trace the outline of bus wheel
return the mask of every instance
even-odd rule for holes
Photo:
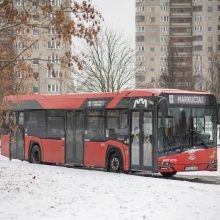
[[[176,171],[174,172],[161,172],[161,175],[165,177],[170,177],[174,176],[177,172]]]
[[[109,169],[110,172],[122,172],[122,162],[120,154],[117,152],[116,152],[112,154],[110,158]]]
[[[30,156],[30,162],[33,163],[40,164],[41,162],[41,154],[40,149],[38,145],[34,145],[32,148]]]

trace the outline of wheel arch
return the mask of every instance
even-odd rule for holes
[[[122,164],[121,163],[122,167],[122,173],[124,170],[124,160],[123,155],[120,148],[117,147],[112,145],[108,145],[106,156],[106,160],[105,160],[106,162],[105,167],[108,172],[110,169],[110,164],[109,164],[111,156],[115,153],[117,152],[120,156],[122,161],[121,160]]]
[[[41,161],[42,159],[42,155],[41,144],[40,146],[39,142],[31,140],[29,145],[28,156],[28,161],[31,162],[31,158],[30,160],[31,156],[31,153],[33,146],[37,145],[39,148],[41,156]]]

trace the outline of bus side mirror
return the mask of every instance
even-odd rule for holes
[[[169,117],[168,102],[168,101],[165,97],[161,97],[161,98],[158,102],[159,108],[162,113],[163,116],[165,117]]]

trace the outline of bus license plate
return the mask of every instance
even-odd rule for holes
[[[198,166],[186,166],[185,169],[185,171],[197,171],[198,170]]]

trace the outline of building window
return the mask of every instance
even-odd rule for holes
[[[18,51],[18,49],[24,49],[25,48],[24,43],[25,42],[17,42],[15,43],[15,47]]]
[[[167,51],[167,47],[166,46],[162,46],[161,48],[161,52],[166,52]]]
[[[54,35],[58,34],[55,27],[50,27],[48,31],[48,32],[50,35]]]
[[[50,0],[51,5],[54,6],[60,6],[60,0]]]
[[[145,29],[144,26],[140,26],[136,27],[136,32],[144,32]]]
[[[23,75],[21,71],[15,71],[16,78],[22,79],[23,77]]]
[[[39,64],[39,59],[38,58],[34,58],[33,60],[33,64]]]
[[[150,52],[154,52],[155,50],[155,48],[154,47],[150,47]]]
[[[210,32],[212,31],[212,27],[209,26],[208,29],[209,33]]]
[[[138,6],[137,8],[136,6],[136,11],[139,12],[143,12],[144,10],[144,6]]]
[[[55,54],[51,55],[48,55],[48,61],[49,63],[53,63],[60,64],[60,60],[61,62],[59,55]]]
[[[139,22],[144,22],[145,20],[145,16],[136,16],[136,20],[137,24]]]
[[[211,52],[209,53],[213,52],[213,48],[212,47],[208,47],[208,52]]]
[[[150,23],[155,23],[155,17],[150,17]]]
[[[144,42],[145,38],[144,36],[136,36],[136,42]]]
[[[58,41],[48,41],[48,49],[60,49],[60,42]]]
[[[208,7],[207,10],[209,12],[213,12],[213,7]]]
[[[15,0],[15,6],[23,6],[24,4],[24,0]]]
[[[150,57],[150,61],[154,62],[155,60],[155,58],[154,57]]]
[[[161,16],[160,19],[161,22],[168,22],[169,20],[169,16]]]
[[[33,35],[39,35],[40,34],[40,30],[38,29],[34,29],[33,31]]]
[[[151,13],[155,12],[155,8],[154,7],[150,7],[149,10]]]
[[[60,78],[61,77],[61,73],[60,70],[48,69],[47,72],[47,77],[50,78]]]
[[[60,92],[60,85],[58,84],[48,84],[47,88],[48,90],[48,92],[53,92],[51,93],[55,92],[54,93]]]
[[[32,20],[35,21],[39,21],[40,19],[40,18],[39,14],[36,14],[32,15]]]
[[[144,56],[137,56],[137,61],[142,62],[144,62],[145,59]]]
[[[39,50],[39,42],[35,42],[33,46],[33,50]]]

